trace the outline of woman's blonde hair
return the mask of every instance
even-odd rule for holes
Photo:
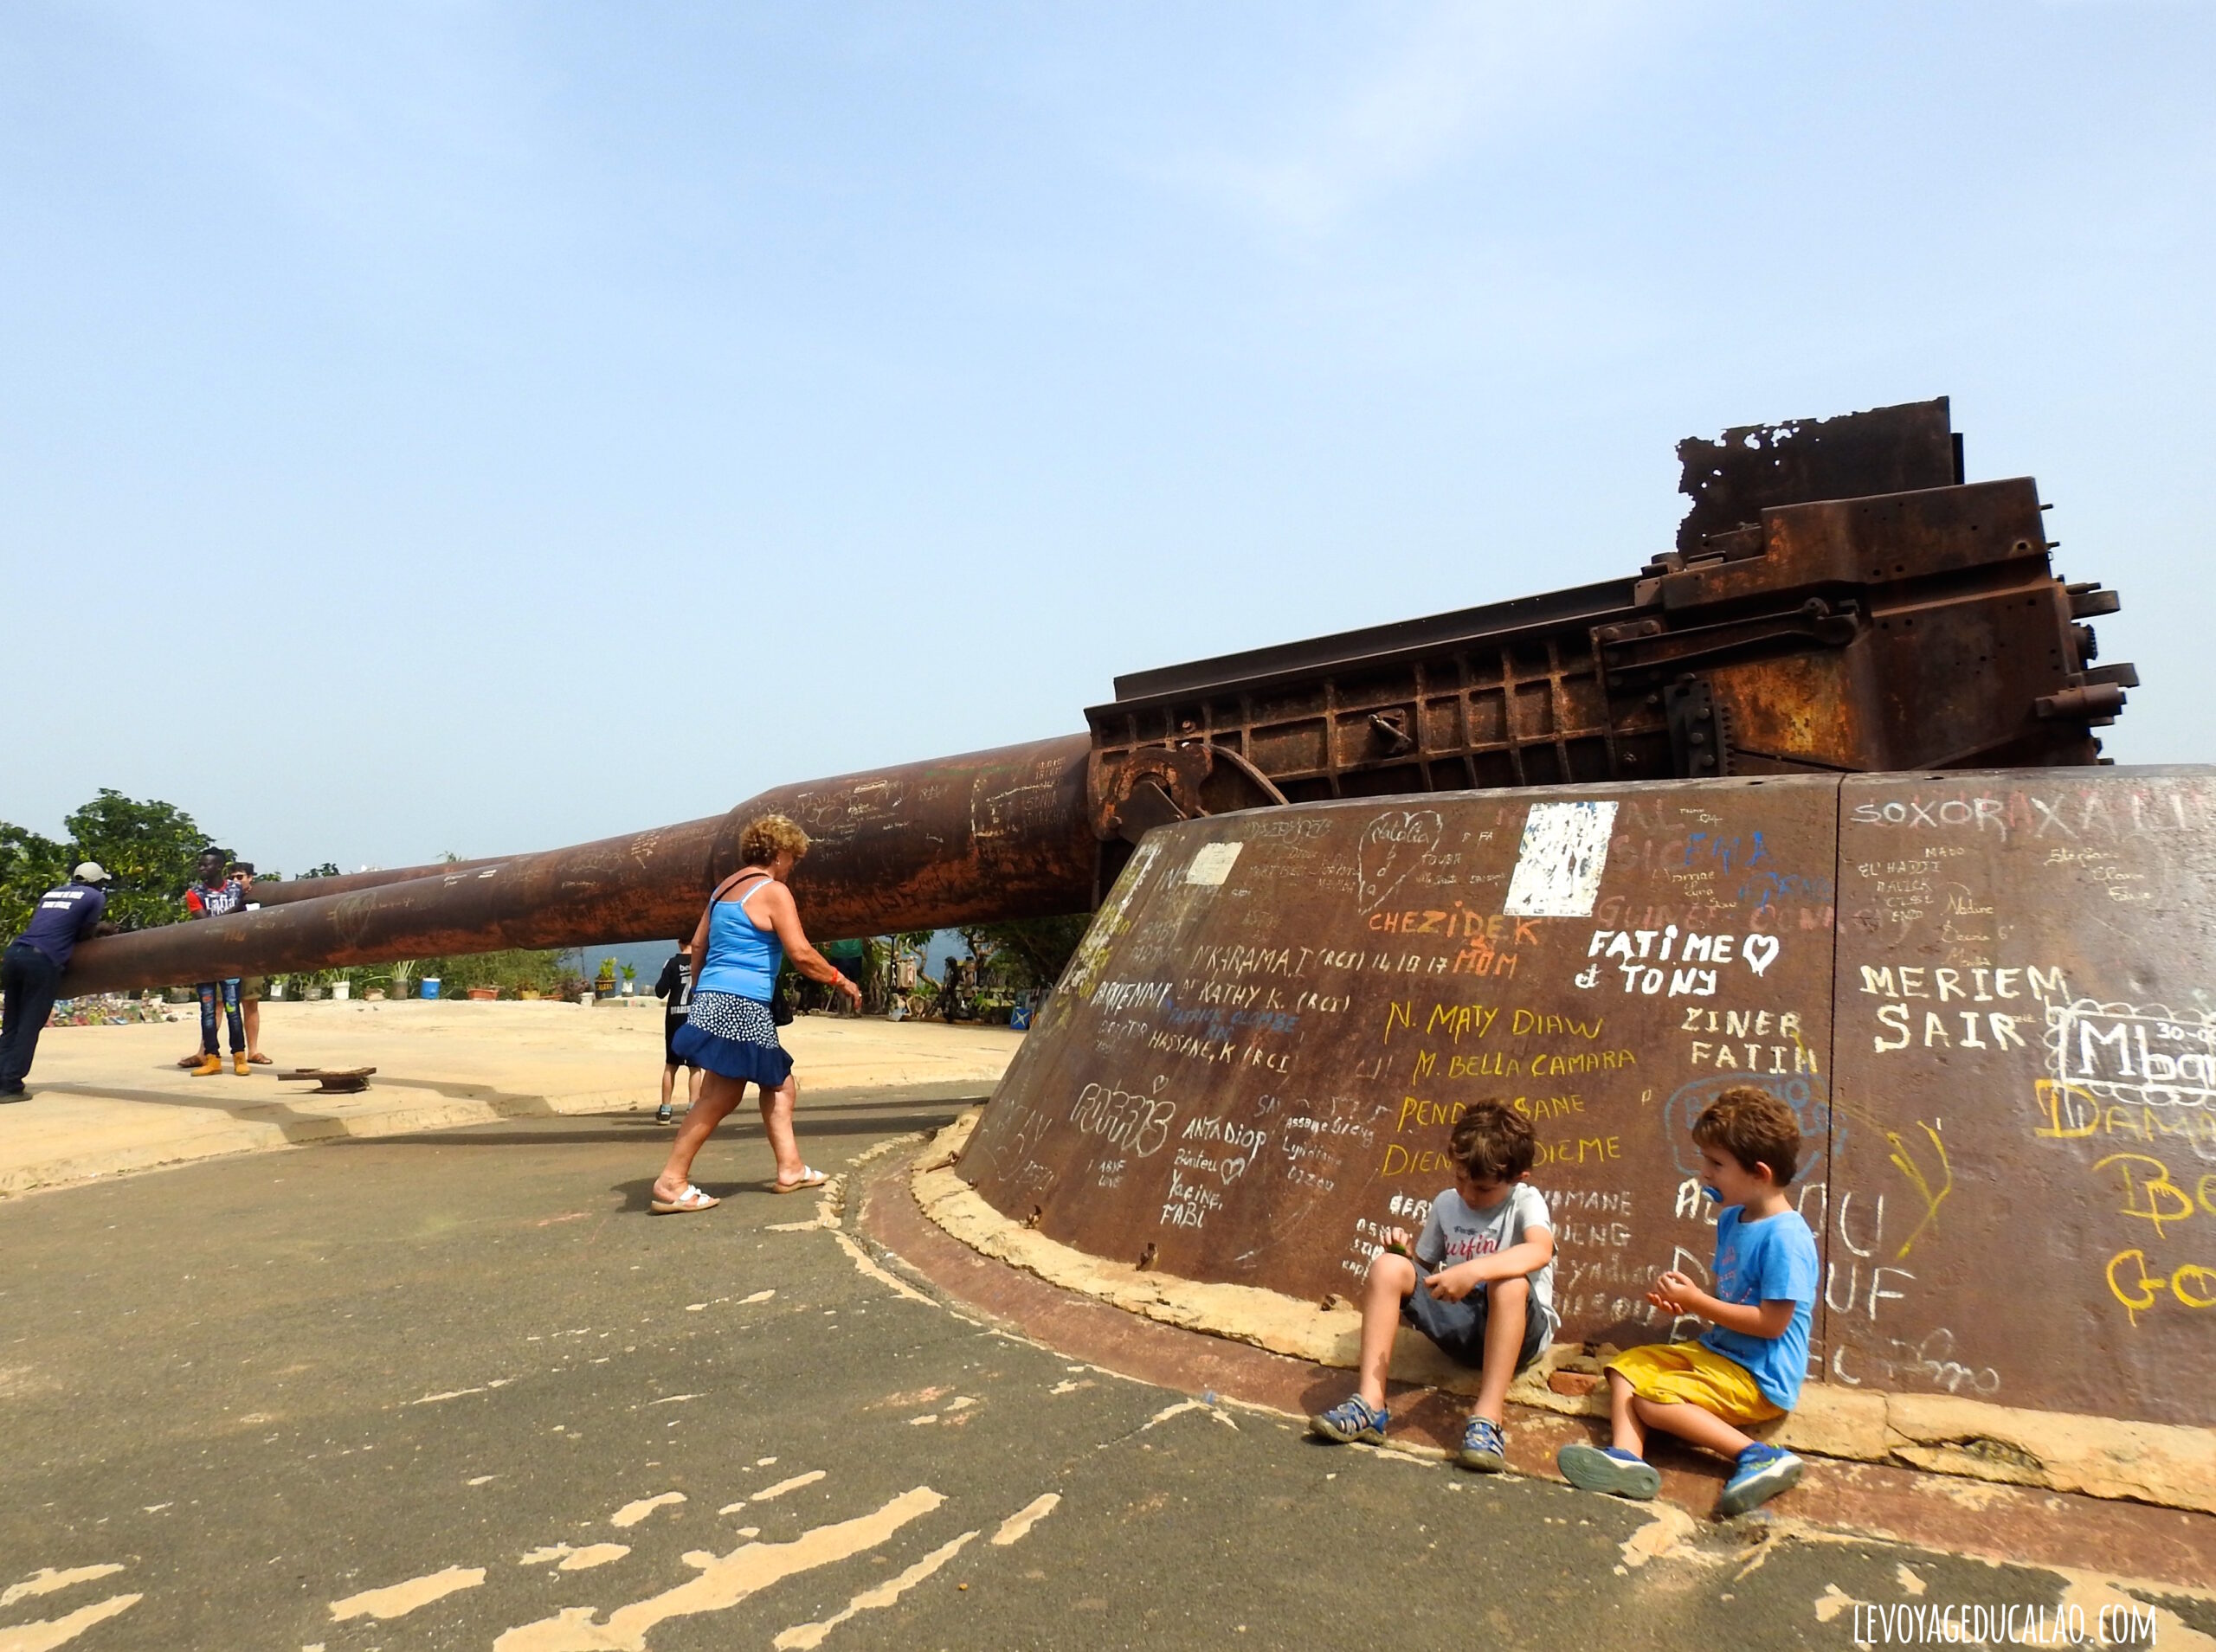
[[[789,852],[796,860],[806,853],[811,844],[807,833],[795,821],[782,814],[772,813],[752,820],[743,830],[739,842],[741,866],[769,866],[780,853]]]

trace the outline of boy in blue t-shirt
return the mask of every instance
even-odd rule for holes
[[[1635,1347],[1611,1360],[1607,1369],[1614,1439],[1607,1450],[1580,1443],[1563,1447],[1556,1461],[1566,1480],[1582,1488],[1644,1500],[1657,1494],[1660,1476],[1643,1456],[1646,1429],[1660,1429],[1736,1461],[1717,1508],[1726,1518],[1743,1513],[1798,1482],[1805,1465],[1793,1452],[1752,1440],[1740,1426],[1783,1417],[1797,1401],[1806,1367],[1820,1263],[1813,1236],[1784,1192],[1796,1173],[1800,1132],[1790,1108],[1753,1085],[1726,1090],[1695,1122],[1691,1131],[1709,1177],[1704,1190],[1723,1207],[1717,1219],[1713,1295],[1676,1270],[1662,1272],[1646,1299],[1667,1313],[1705,1317],[1713,1327],[1696,1341]]]

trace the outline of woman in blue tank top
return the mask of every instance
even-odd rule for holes
[[[788,818],[772,813],[749,823],[740,838],[741,870],[716,888],[692,940],[692,957],[701,960],[686,1023],[669,1041],[671,1053],[705,1070],[700,1095],[678,1132],[668,1161],[654,1185],[650,1207],[655,1214],[705,1211],[718,1202],[689,1181],[692,1160],[712,1131],[742,1100],[748,1083],[757,1085],[764,1129],[777,1165],[773,1191],[783,1194],[821,1185],[828,1179],[801,1160],[792,1124],[797,1091],[790,1057],[781,1046],[770,1006],[777,975],[787,957],[800,974],[841,990],[859,1007],[860,991],[813,948],[803,933],[787,878],[809,845],[805,832]]]

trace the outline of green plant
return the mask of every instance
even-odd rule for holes
[[[1052,987],[1060,977],[1092,921],[1089,914],[965,927],[959,931],[977,961],[978,986],[997,986],[1020,991]]]
[[[508,949],[419,961],[421,974],[440,978],[441,998],[463,999],[472,987],[492,987],[514,995],[528,988],[550,996],[562,992],[564,978],[559,952],[524,949]]]
[[[603,958],[598,967],[596,980],[602,981],[612,981],[615,977],[617,967],[616,960],[612,956]]]

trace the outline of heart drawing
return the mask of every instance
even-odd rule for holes
[[[1377,909],[1438,844],[1444,832],[1443,817],[1433,810],[1402,811],[1383,813],[1370,820],[1359,842],[1357,855],[1360,910],[1365,914]]]
[[[1742,946],[1742,955],[1750,968],[1759,978],[1781,953],[1781,942],[1773,935],[1754,934],[1747,936]]]

